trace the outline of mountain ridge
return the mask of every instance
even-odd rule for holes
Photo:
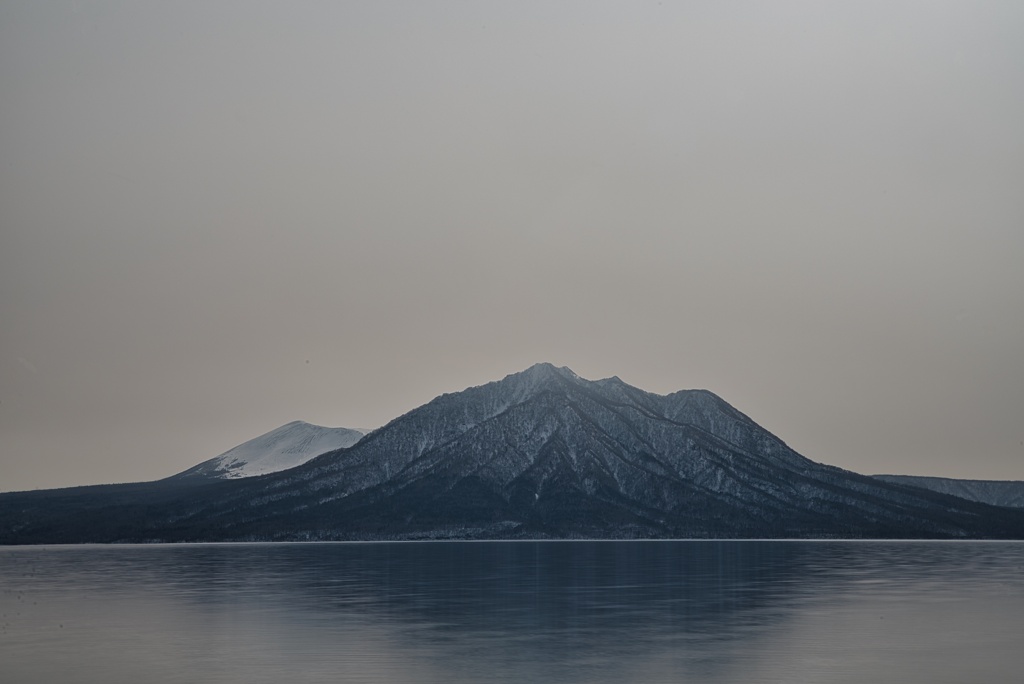
[[[44,539],[203,541],[463,538],[915,537],[940,538],[1024,538],[1024,514],[904,485],[894,484],[809,460],[709,390],[683,390],[664,395],[650,393],[613,378],[588,381],[565,367],[537,364],[496,381],[439,396],[380,427],[350,447],[325,452],[293,468],[257,477],[223,481],[186,492],[161,491],[161,502],[148,507],[116,496],[64,498],[65,511],[80,505],[75,520],[48,514],[37,500],[33,514],[12,514],[10,500],[0,496],[0,544]],[[102,528],[106,537],[89,531]]]
[[[878,479],[892,483],[905,484],[988,504],[1007,507],[1024,508],[1024,481],[989,480],[882,474],[872,476]]]

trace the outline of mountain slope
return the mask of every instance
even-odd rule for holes
[[[974,480],[902,475],[877,475],[873,477],[887,482],[910,485],[971,500],[998,506],[1024,508],[1024,481],[1014,481]]]
[[[355,429],[323,427],[300,421],[293,421],[269,432],[247,441],[218,456],[197,465],[172,477],[177,478],[201,477],[223,479],[245,478],[284,470],[295,467],[322,453],[352,446],[361,439],[364,433]]]
[[[374,431],[351,447],[325,453],[295,468],[259,477],[225,481],[146,507],[108,493],[103,499],[83,492],[75,521],[48,514],[41,500],[21,499],[21,519],[5,514],[16,506],[0,496],[0,542],[46,541],[316,539],[554,537],[1024,537],[1024,514],[863,476],[808,460],[717,396],[699,389],[661,396],[645,392],[614,378],[590,382],[563,368],[540,364],[499,381],[441,396]],[[90,527],[113,531],[105,537],[82,535]],[[62,511],[76,505],[65,496]]]

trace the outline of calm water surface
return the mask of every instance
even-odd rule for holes
[[[431,682],[809,682],[928,682],[1020,682],[1024,668],[1024,542],[689,542],[527,542],[100,546],[0,548],[0,682],[25,682]]]

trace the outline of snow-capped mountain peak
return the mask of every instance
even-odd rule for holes
[[[174,477],[189,477],[198,476],[220,479],[236,479],[276,472],[298,466],[323,453],[352,446],[361,439],[364,433],[355,429],[323,427],[302,421],[292,421],[276,429],[247,441],[218,456],[187,470]]]

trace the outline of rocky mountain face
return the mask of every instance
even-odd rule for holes
[[[1001,481],[956,479],[933,477],[898,475],[874,475],[875,478],[888,482],[914,486],[970,500],[997,506],[1024,508],[1024,481]]]
[[[269,432],[247,441],[214,458],[210,459],[172,477],[187,478],[200,477],[222,479],[232,479],[256,476],[293,468],[323,453],[352,446],[361,439],[364,433],[355,429],[323,427],[300,421],[293,421]]]
[[[716,395],[699,389],[661,396],[645,392],[614,378],[588,382],[566,368],[540,364],[498,381],[440,397],[396,419],[347,448],[326,453],[294,468],[260,477],[216,482],[177,493],[164,489],[149,507],[111,495],[83,494],[75,520],[25,514],[32,502],[23,499],[19,530],[12,536],[11,502],[0,496],[0,540],[40,540],[40,527],[80,540],[185,540],[596,537],[1024,537],[1024,514],[860,475],[807,460]],[[108,531],[105,539],[85,532],[99,527]],[[63,510],[76,507],[65,498]]]

